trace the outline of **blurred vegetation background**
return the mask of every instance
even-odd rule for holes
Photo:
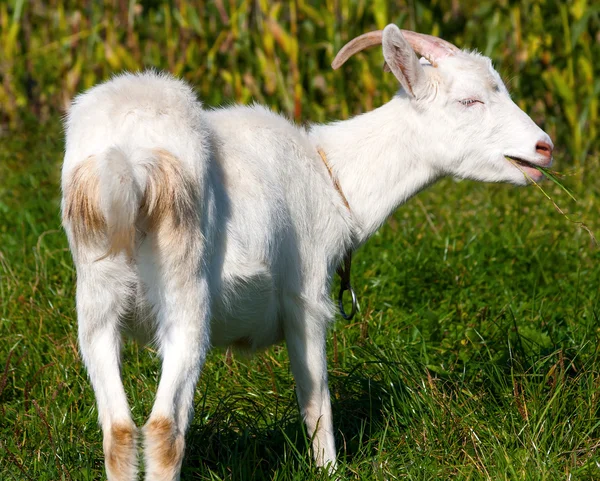
[[[165,69],[192,82],[205,104],[216,105],[226,102],[261,102],[302,122],[342,118],[379,106],[393,95],[398,86],[391,75],[382,73],[382,55],[377,49],[363,53],[337,73],[329,67],[336,52],[346,41],[368,30],[382,28],[391,21],[404,28],[440,36],[463,48],[476,49],[493,58],[517,102],[554,138],[561,169],[570,164],[582,176],[588,155],[600,152],[598,106],[600,87],[600,3],[589,0],[544,0],[460,2],[456,0],[373,0],[297,0],[284,3],[266,0],[164,1],[113,0],[102,2],[90,0],[12,0],[0,3],[0,124],[4,130],[21,127],[32,116],[43,123],[65,111],[74,95],[122,70]]]

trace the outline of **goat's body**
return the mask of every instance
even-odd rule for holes
[[[283,320],[292,316],[285,307],[310,298],[329,303],[327,287],[321,280],[328,277],[348,242],[348,218],[315,147],[304,130],[260,106],[249,107],[237,106],[211,111],[203,111],[199,102],[195,100],[197,110],[189,111],[189,91],[178,81],[163,75],[146,73],[120,77],[91,91],[77,103],[70,115],[70,124],[83,127],[89,138],[73,133],[78,145],[68,144],[64,167],[64,179],[68,184],[71,170],[81,161],[102,154],[108,144],[133,153],[159,149],[169,152],[193,169],[207,205],[197,205],[198,211],[205,214],[203,235],[211,245],[201,268],[207,272],[212,300],[211,345],[225,347],[231,345],[259,350],[283,339]],[[140,218],[137,224],[137,236],[133,262],[127,262],[124,255],[115,260],[130,284],[132,316],[126,316],[129,330],[145,339],[156,336],[153,311],[159,301],[148,296],[147,286],[152,281],[143,264],[153,262],[149,246],[150,240],[144,233],[144,219]],[[108,246],[99,241],[97,251],[86,257],[87,262],[94,262]],[[318,271],[319,281],[315,287],[306,284],[313,278],[305,273]],[[88,102],[103,106],[91,115]],[[336,205],[338,215],[332,216],[327,204]],[[144,86],[143,96],[139,96],[141,82]]]
[[[525,184],[521,170],[535,177],[534,165],[550,165],[552,141],[512,102],[488,59],[455,50],[438,68],[421,65],[395,25],[382,33],[385,60],[406,90],[378,109],[350,120],[304,130],[262,107],[230,107],[207,112],[185,83],[153,72],[122,75],[83,94],[74,103],[67,120],[67,138],[63,174],[63,220],[77,269],[77,308],[81,352],[95,391],[103,433],[106,468],[109,481],[137,480],[136,431],[120,376],[121,333],[156,342],[163,363],[153,410],[144,429],[146,481],[178,480],[184,451],[184,436],[191,420],[196,383],[210,345],[231,346],[250,352],[286,339],[300,407],[311,437],[317,464],[335,466],[335,445],[328,387],[325,336],[334,311],[329,295],[332,276],[344,253],[366,241],[399,205],[443,175]],[[517,118],[516,128],[505,128],[494,118]],[[331,174],[340,182],[350,209],[336,189]],[[327,154],[328,166],[320,159],[320,148]],[[450,94],[440,88],[444,76],[452,80],[444,84]],[[506,161],[506,155],[521,165],[522,169]]]
[[[231,346],[250,352],[286,339],[291,351],[297,351],[296,378],[306,377],[306,403],[314,403],[313,392],[317,388],[319,405],[326,385],[326,370],[324,376],[324,332],[334,310],[328,293],[331,276],[350,239],[350,217],[306,131],[262,107],[233,107],[205,112],[186,85],[170,77],[153,73],[119,76],[80,97],[69,114],[66,152],[63,170],[64,220],[78,272],[78,310],[81,348],[98,398],[99,414],[104,431],[108,474],[111,479],[129,479],[134,471],[134,436],[124,393],[106,385],[118,383],[118,350],[120,330],[142,340],[155,340],[163,360],[177,358],[172,380],[165,382],[162,407],[160,403],[162,380],[152,416],[146,428],[146,461],[151,479],[170,479],[182,460],[182,439],[169,460],[160,461],[160,439],[186,432],[194,390],[177,406],[177,386],[194,386],[208,346]],[[330,431],[330,441],[320,443],[321,460],[333,461],[335,453]],[[331,417],[328,398],[326,407],[306,414],[314,429],[321,416]],[[176,198],[178,189],[191,189],[188,201]],[[177,176],[177,169],[190,175],[187,188]],[[112,451],[119,451],[125,459],[111,465]],[[125,430],[128,434],[125,450],[117,433]],[[171,194],[154,190],[172,182]],[[169,223],[162,218],[171,207],[175,210]],[[112,243],[118,244],[119,252],[111,252]],[[321,339],[318,343],[306,341],[314,336]],[[319,378],[319,387],[313,385],[312,378]],[[318,374],[309,371],[311,362]],[[177,336],[191,337],[178,342]],[[187,216],[185,208],[195,211]]]

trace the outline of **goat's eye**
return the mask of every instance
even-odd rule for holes
[[[484,103],[480,100],[476,99],[465,99],[460,101],[461,104],[468,107],[476,104],[479,103],[483,104]]]

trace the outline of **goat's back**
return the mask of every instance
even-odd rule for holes
[[[202,107],[189,86],[167,75],[150,71],[137,74],[124,74],[93,88],[76,98],[66,120],[66,148],[62,176],[63,198],[63,221],[74,252],[86,252],[88,258],[109,254],[113,256],[124,249],[132,256],[136,227],[152,228],[173,231],[174,227],[197,222],[200,200],[204,195],[205,178],[211,153],[210,136],[202,116]]]
[[[202,106],[189,85],[166,74],[147,71],[134,74],[128,73],[120,75],[81,94],[74,101],[66,119],[66,150],[63,168],[63,175],[88,156],[95,155],[114,145],[131,152],[139,149],[150,148],[160,148],[191,164],[195,156],[207,147],[205,143],[208,137],[202,114]]]

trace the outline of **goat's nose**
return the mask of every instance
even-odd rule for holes
[[[544,141],[539,141],[536,145],[536,152],[541,155],[547,158],[551,158],[553,149],[553,145]]]

